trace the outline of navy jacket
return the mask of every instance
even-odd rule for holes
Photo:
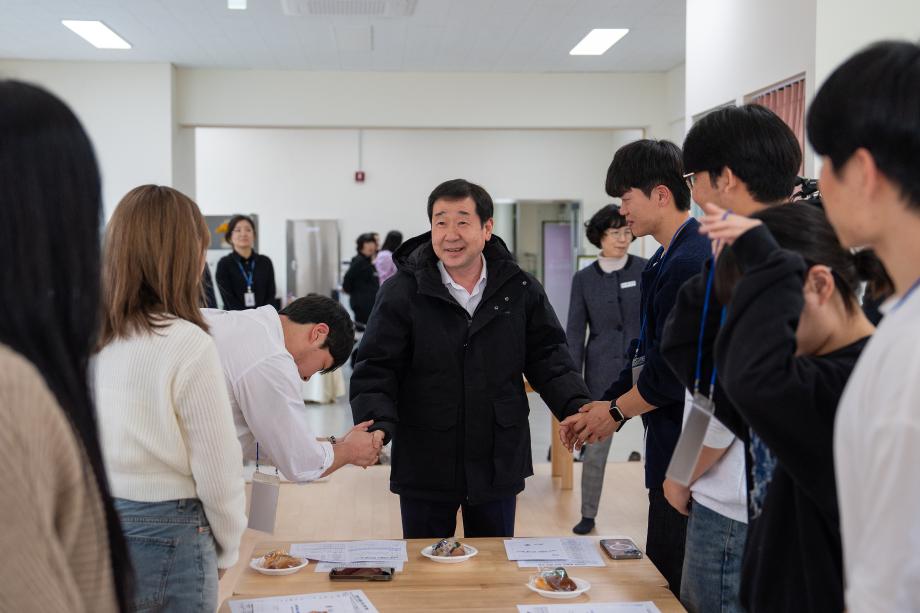
[[[406,242],[393,256],[399,271],[382,286],[357,353],[349,390],[354,421],[375,420],[371,430],[382,429],[393,443],[390,491],[410,498],[480,503],[512,497],[524,489],[524,479],[533,473],[528,402],[523,383],[524,374],[559,420],[576,413],[591,397],[567,350],[565,334],[539,282],[519,268],[500,239],[495,236],[484,246],[488,279],[480,302],[472,317],[450,294],[441,279],[429,232]]]
[[[699,233],[699,224],[696,219],[690,219],[672,242],[666,255],[661,247],[650,260],[642,274],[640,316],[646,320],[645,337],[639,349],[639,356],[645,356],[646,362],[637,383],[639,392],[643,399],[658,408],[643,415],[642,419],[646,430],[646,488],[657,489],[662,487],[666,471],[682,428],[684,397],[684,387],[661,355],[660,346],[666,321],[671,310],[676,305],[678,292],[683,284],[698,273],[711,254],[710,240]],[[604,395],[603,400],[615,400],[632,387],[631,361],[637,345],[635,340],[630,349],[630,361]]]

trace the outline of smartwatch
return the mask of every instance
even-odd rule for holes
[[[629,418],[624,415],[622,411],[615,403],[611,403],[611,408],[608,410],[610,415],[617,423],[616,433],[620,430]]]

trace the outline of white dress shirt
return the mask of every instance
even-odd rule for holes
[[[468,292],[462,285],[456,283],[446,270],[440,259],[437,264],[441,277],[442,281],[456,301],[472,316],[481,300],[487,281],[487,269],[486,260],[481,253],[482,269],[479,279],[474,287],[472,292]]]
[[[302,382],[294,359],[285,347],[280,316],[272,306],[240,311],[202,310],[217,347],[228,389],[237,434],[245,459],[256,459],[256,442],[259,442],[259,462],[274,465],[291,481],[304,482],[318,479],[333,463],[334,455],[330,442],[317,442],[316,436],[307,423],[301,391]]]

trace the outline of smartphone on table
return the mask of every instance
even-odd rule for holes
[[[617,538],[615,539],[601,539],[600,544],[605,553],[613,560],[632,559],[638,559],[642,558],[642,552],[631,539],[623,538]]]
[[[356,568],[354,567],[336,567],[331,570],[329,576],[332,581],[392,581],[394,573],[394,568],[389,567]]]

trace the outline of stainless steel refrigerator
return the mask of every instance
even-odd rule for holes
[[[340,251],[339,222],[335,220],[287,220],[287,301],[311,293],[332,297],[340,282],[339,273]]]

